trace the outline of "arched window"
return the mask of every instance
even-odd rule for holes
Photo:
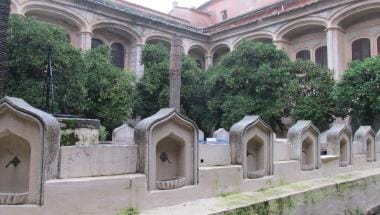
[[[304,50],[297,52],[296,57],[296,59],[305,60],[309,60],[311,59],[310,55],[310,51],[308,50]]]
[[[99,39],[93,38],[91,41],[91,49],[94,49],[98,47],[99,46],[104,44],[103,41],[102,41]]]
[[[380,56],[380,36],[377,40],[377,52]]]
[[[371,57],[370,40],[366,38],[362,38],[364,39],[359,39],[353,42],[352,45],[352,60],[363,60],[363,59]]]
[[[315,52],[315,62],[317,65],[326,66],[327,66],[328,62],[326,61],[328,61],[327,54],[327,46],[322,46],[318,48],[317,48]]]
[[[111,49],[112,61],[113,65],[120,68],[124,68],[124,55],[125,53],[124,48],[121,44],[117,43],[115,43],[111,45]]]

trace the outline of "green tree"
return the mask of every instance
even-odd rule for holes
[[[289,64],[289,69],[298,81],[298,86],[292,97],[294,100],[291,115],[295,120],[312,120],[314,124],[322,130],[328,129],[329,123],[333,121],[334,111],[334,103],[330,96],[335,82],[333,79],[332,74],[327,68],[316,65],[310,61],[297,61]]]
[[[38,21],[33,18],[26,18],[18,16],[12,16],[9,22],[7,56],[8,57],[6,91],[8,95],[22,98],[32,105],[38,108],[43,108],[44,78],[46,74],[47,54],[49,47],[53,48],[54,86],[54,113],[79,115],[89,118],[99,118],[109,131],[116,126],[121,124],[130,116],[132,103],[132,96],[134,84],[133,76],[129,73],[115,67],[111,64],[109,48],[101,47],[84,53],[70,45],[67,35],[63,29],[46,23]]]
[[[207,73],[208,75],[207,81],[211,88],[209,91],[210,99],[208,106],[210,112],[210,116],[207,120],[209,129],[214,128],[223,127],[228,129],[246,115],[259,115],[267,122],[278,131],[282,130],[281,125],[281,117],[288,113],[289,101],[282,96],[289,94],[289,90],[295,87],[295,83],[292,79],[291,72],[285,69],[289,60],[284,52],[276,49],[273,45],[260,43],[244,42],[234,51],[226,55],[217,66],[212,67]]]
[[[380,57],[375,57],[373,58],[369,58],[363,61],[356,61],[352,62],[348,70],[344,74],[341,80],[335,85],[332,95],[336,105],[336,111],[337,116],[342,117],[352,116],[352,125],[354,129],[358,128],[361,125],[369,125],[374,126],[375,129],[379,129],[380,113]]]
[[[4,83],[6,63],[6,50],[5,52],[6,46],[6,38],[8,26],[8,21],[10,14],[10,4],[11,4],[10,0],[2,0],[0,3],[0,97],[1,99],[4,95]]]
[[[246,115],[260,115],[265,121],[269,123],[278,134],[282,136],[286,134],[287,127],[282,123],[282,119],[289,116],[296,120],[304,119],[311,120],[318,126],[325,126],[332,119],[332,103],[328,96],[333,86],[334,82],[329,71],[306,61],[298,61],[294,62],[290,61],[284,52],[277,49],[271,44],[256,43],[247,41],[238,46],[236,50],[228,54],[221,60],[220,64],[212,68],[208,72],[208,85],[212,86],[209,93],[211,99],[208,104],[208,108],[210,112],[209,118],[206,118],[209,128],[223,127],[227,129]]]
[[[134,104],[134,115],[144,118],[156,113],[159,109],[168,107],[169,103],[169,50],[162,44],[146,44],[141,58],[144,65],[144,76],[138,84],[137,82]],[[182,67],[183,68],[182,75],[181,100],[181,112],[198,123],[202,121],[201,120],[206,114],[207,95],[205,89],[205,73],[198,68],[196,62],[188,56],[183,56]]]

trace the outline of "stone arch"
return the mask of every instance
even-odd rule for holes
[[[167,136],[159,140],[156,146],[156,177],[158,181],[162,181],[171,180],[180,177],[186,177],[186,174],[184,166],[186,165],[186,159],[185,140],[175,134],[172,133]]]
[[[174,109],[169,108],[162,109],[154,115],[143,120],[136,125],[134,138],[136,143],[139,147],[138,154],[139,158],[138,167],[139,171],[147,174],[148,186],[148,190],[163,189],[174,189],[186,185],[194,185],[198,183],[198,129],[195,123],[179,114]]]
[[[171,44],[171,36],[169,35],[158,33],[153,33],[155,34],[151,34],[145,37],[144,41],[145,45],[146,43],[153,44],[161,43],[166,47],[167,47],[170,52]]]
[[[71,44],[75,45],[79,45],[81,39],[77,32],[84,31],[88,28],[88,24],[86,20],[78,14],[75,14],[71,11],[63,7],[60,7],[56,5],[50,4],[46,2],[34,1],[29,1],[21,5],[21,14],[28,17],[29,16],[35,17],[39,20],[59,26],[63,27],[63,28],[69,35],[71,40]]]
[[[251,40],[261,42],[268,42],[272,43],[274,38],[274,36],[271,32],[263,31],[259,31],[261,32],[257,32],[241,36],[233,42],[232,47],[233,45],[234,49],[244,41],[247,40]]]
[[[350,5],[343,8],[341,8],[331,15],[329,23],[329,28],[333,28],[340,27],[344,28],[344,21],[353,16],[359,16],[364,13],[373,11],[375,13],[376,11],[380,11],[380,4],[377,0],[374,0],[370,1],[361,2],[354,4],[350,4]]]
[[[12,0],[11,3],[10,10],[11,8],[11,13],[18,14],[22,13],[21,12],[21,10],[19,2],[16,0]]]
[[[9,130],[4,130],[0,135],[0,163],[1,167],[5,166],[0,177],[0,193],[29,193],[30,181],[30,173],[31,151],[30,143],[24,138],[14,133]]]
[[[38,18],[43,18],[43,22],[44,21],[50,22],[54,20],[50,19],[53,17],[56,19],[57,17],[60,18],[74,26],[78,29],[85,29],[89,26],[86,20],[78,14],[75,14],[63,7],[59,7],[55,5],[50,4],[46,4],[46,2],[32,1],[31,2],[27,2],[21,5],[22,8],[21,13],[25,15],[26,16],[30,15],[31,16],[35,16]],[[52,24],[58,24],[56,23],[52,22],[54,23]]]
[[[275,43],[279,45],[281,44],[289,56],[291,60],[296,60],[296,54],[301,48],[306,49],[313,50],[314,47],[318,46],[327,45],[327,37],[325,31],[327,26],[327,22],[325,19],[317,17],[309,17],[307,18],[302,18],[285,25],[278,30],[275,34]],[[315,60],[314,54],[312,51],[310,54],[310,60],[314,62]]]
[[[276,32],[274,38],[275,41],[282,41],[287,40],[287,35],[292,32],[296,33],[300,33],[298,32],[293,32],[299,30],[304,30],[309,29],[315,27],[320,27],[324,30],[328,25],[327,20],[317,17],[307,17],[309,18],[304,18],[297,20],[285,25],[278,30]]]
[[[351,129],[344,124],[334,124],[326,133],[327,150],[327,154],[339,157],[339,166],[341,167],[345,167],[351,165],[352,165],[353,148],[352,137],[352,133]]]
[[[121,23],[111,20],[102,20],[89,24],[90,31],[94,33],[94,31],[101,29],[107,29],[113,31],[115,32],[113,33],[121,34],[120,37],[129,42],[134,44],[139,43],[141,43],[142,39],[140,33],[132,27],[125,24]]]
[[[273,174],[273,132],[270,126],[265,123],[259,116],[246,116],[240,121],[232,126],[230,130],[230,136],[231,158],[232,164],[242,165],[243,169],[243,177],[245,178],[254,179]]]
[[[58,164],[59,142],[59,131],[60,129],[58,121],[50,115],[32,107],[20,99],[6,97],[0,100],[0,176],[0,200],[1,204],[35,204],[42,205],[45,180],[56,178],[58,173],[57,168]]]
[[[303,120],[299,121],[293,126],[289,129],[288,134],[288,140],[291,146],[291,154],[290,158],[293,160],[300,160],[300,169],[303,171],[310,171],[315,169],[319,169],[321,161],[320,158],[320,140],[319,135],[320,133],[317,127],[314,126],[311,121],[306,121]]]
[[[207,65],[205,64],[207,64],[206,60],[207,50],[204,46],[198,44],[194,44],[192,45],[191,45],[187,52],[187,54],[195,60],[196,60],[197,63],[199,68],[204,69],[206,69]]]
[[[214,45],[213,45],[210,50],[210,55],[212,58],[212,64],[214,65],[218,64],[223,56],[229,52],[232,51],[232,47],[227,43],[219,43]]]
[[[376,154],[375,137],[375,133],[372,129],[371,126],[360,126],[358,130],[355,132],[354,141],[354,154],[357,155],[365,156],[367,161],[367,162],[371,162],[376,161]]]

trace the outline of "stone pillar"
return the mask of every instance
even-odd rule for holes
[[[83,51],[90,50],[91,48],[91,46],[92,34],[93,36],[92,32],[79,32],[79,49],[80,47]]]
[[[346,68],[345,56],[344,37],[344,33],[342,29],[337,27],[333,28],[328,28],[326,29],[327,35],[327,39],[328,61],[328,68],[334,71],[334,79],[338,81],[341,77]]]
[[[183,49],[182,46],[182,39],[176,35],[174,35],[171,42],[170,63],[170,69],[169,73],[170,77],[170,96],[169,105],[170,107],[175,109],[179,114],[180,110],[180,106],[181,84],[182,60]]]
[[[135,44],[135,45],[131,47],[129,54],[129,69],[134,72],[138,80],[139,80],[143,77],[144,73],[144,66],[141,61],[142,56],[142,52],[145,44],[141,43],[137,44]]]
[[[212,66],[212,56],[210,55],[206,55],[205,58],[205,68],[206,70]]]

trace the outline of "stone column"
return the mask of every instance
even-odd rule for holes
[[[145,44],[141,43],[139,43],[132,46],[129,53],[129,69],[134,72],[138,80],[139,80],[143,77],[144,73],[144,66],[141,61],[142,56],[142,52]]]
[[[328,28],[326,29],[327,35],[327,39],[328,61],[328,65],[329,69],[333,70],[334,74],[334,79],[338,81],[341,77],[346,68],[345,56],[344,37],[344,33],[342,29],[337,27],[333,27],[335,28]]]
[[[212,56],[210,55],[206,55],[205,58],[205,68],[206,70],[212,66]]]
[[[79,32],[79,49],[80,47],[83,51],[90,50],[91,48],[91,46],[92,34],[93,36],[92,32]]]
[[[182,56],[183,52],[182,43],[182,39],[176,35],[175,34],[172,38],[171,44],[170,61],[170,72],[169,70],[170,78],[170,99],[169,104],[170,108],[175,108],[178,113],[180,112],[181,79],[182,65]]]

